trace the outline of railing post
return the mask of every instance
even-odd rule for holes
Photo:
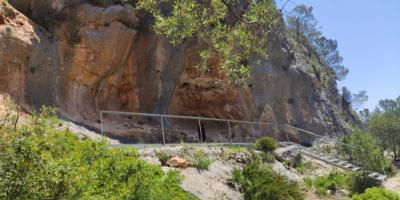
[[[100,117],[101,125],[101,129],[102,141],[104,138],[104,133],[103,118],[103,113],[104,112],[100,111]]]
[[[230,121],[228,119],[228,129],[230,141],[231,145],[232,143],[232,137],[230,125]]]
[[[201,120],[202,119],[198,118],[198,123],[200,135],[200,136],[199,140],[201,144],[203,141],[202,129],[201,124]]]
[[[279,132],[278,125],[276,124],[274,124],[274,133],[276,141],[279,142],[279,137],[278,136]]]
[[[291,141],[289,139],[288,131],[285,131],[286,135],[287,142]]]
[[[255,136],[255,132],[254,125],[255,124],[251,123],[252,128],[252,132],[253,142],[255,142],[256,141]]]
[[[160,114],[161,122],[161,130],[162,134],[163,144],[164,146],[166,144],[165,137],[164,127],[163,116],[164,115]]]

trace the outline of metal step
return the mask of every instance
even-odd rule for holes
[[[353,165],[352,164],[348,164],[343,167],[351,169]]]
[[[336,166],[345,170],[354,171],[358,171],[362,168],[346,161],[341,160],[333,157],[332,156],[328,156],[310,149],[304,148],[300,148],[302,149],[299,149],[301,153],[303,153],[306,155],[311,157],[322,161],[329,164]],[[369,177],[379,181],[383,181],[388,177],[386,176],[376,172],[372,172],[374,173],[369,174]]]
[[[358,171],[362,168],[358,167],[355,167],[350,170],[354,171]]]

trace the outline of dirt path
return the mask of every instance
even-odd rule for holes
[[[397,171],[396,175],[386,180],[383,185],[384,185],[384,187],[398,193],[399,195],[400,193],[400,170],[397,170]]]

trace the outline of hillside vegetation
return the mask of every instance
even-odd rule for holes
[[[15,118],[11,114],[0,120],[0,199],[117,199],[194,199],[180,188],[181,177],[177,171],[172,170],[165,174],[159,166],[149,164],[140,159],[135,148],[109,149],[107,142],[98,142],[83,138],[81,139],[71,132],[57,129],[60,124],[53,109],[44,107],[37,113],[33,113],[27,122],[22,125],[14,127]]]

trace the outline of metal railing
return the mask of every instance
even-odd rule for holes
[[[202,143],[206,141],[203,140],[202,122],[208,121],[221,122],[227,125],[228,132],[229,138],[229,142],[226,143],[220,142],[216,144],[249,144],[253,143],[257,139],[255,134],[255,130],[254,126],[258,126],[261,131],[263,130],[260,126],[272,126],[273,132],[274,132],[272,137],[275,137],[276,141],[281,142],[292,142],[301,144],[305,141],[309,142],[312,147],[317,148],[322,148],[318,146],[322,144],[329,144],[329,139],[333,142],[335,146],[340,145],[352,149],[357,148],[348,144],[338,141],[336,137],[335,138],[331,137],[333,135],[328,133],[317,134],[311,131],[306,130],[287,124],[280,124],[264,122],[247,121],[243,120],[227,119],[212,118],[191,116],[171,115],[165,114],[156,114],[132,112],[114,111],[100,111],[101,134],[103,138],[105,138],[104,119],[104,114],[113,115],[135,116],[144,117],[151,117],[159,119],[159,124],[161,128],[162,142],[163,145],[167,144],[166,137],[166,132],[165,121],[169,119],[176,119],[193,120],[197,121],[197,126],[199,135],[198,138],[198,143]],[[232,126],[233,123],[240,124],[251,125],[251,132],[252,142],[248,142],[244,140],[238,141],[233,141]],[[322,152],[324,149],[317,149],[317,151]],[[284,134],[282,138],[281,132],[283,131],[285,135]],[[386,175],[384,168],[382,172]],[[289,131],[283,128],[289,128]],[[369,151],[363,149],[361,151]],[[338,157],[337,153],[333,153]],[[297,131],[294,134],[293,131]],[[289,134],[290,131],[292,134]],[[291,138],[296,137],[298,138]]]
[[[232,125],[233,123],[237,124],[241,124],[250,125],[252,130],[252,136],[253,143],[256,139],[255,130],[255,126],[261,127],[266,125],[271,126],[275,126],[275,123],[259,122],[230,119],[209,118],[207,117],[185,116],[178,115],[158,114],[142,113],[134,112],[112,111],[100,111],[101,134],[104,138],[105,134],[104,121],[104,114],[113,115],[138,116],[141,117],[149,117],[158,118],[160,127],[161,127],[162,143],[165,144],[167,143],[166,140],[165,120],[170,119],[178,119],[193,120],[197,121],[197,125],[198,131],[200,135],[199,138],[199,142],[202,143],[203,139],[202,141],[204,130],[202,130],[202,122],[208,121],[221,122],[226,124],[227,126],[229,138],[229,143],[233,143]],[[275,134],[275,138],[278,140],[279,135]],[[243,142],[242,140],[238,142]]]

